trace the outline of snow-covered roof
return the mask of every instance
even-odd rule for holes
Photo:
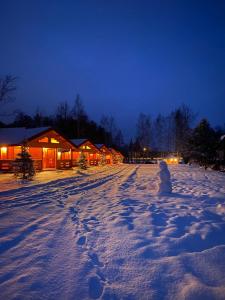
[[[49,127],[30,128],[28,129],[24,127],[19,127],[21,128],[0,128],[0,144],[5,145],[14,145],[21,144],[24,140],[29,139],[36,135],[40,134],[41,133],[51,128]]]
[[[95,144],[96,147],[100,149],[101,148],[105,145],[103,144]]]
[[[85,142],[89,140],[87,139],[71,139],[70,141],[77,146],[79,146]]]

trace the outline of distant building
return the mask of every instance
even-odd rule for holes
[[[105,155],[106,164],[112,164],[113,162],[112,151],[111,153],[110,149],[103,144],[95,144],[96,147],[100,150],[103,155]]]
[[[89,166],[97,166],[99,163],[101,151],[99,150],[97,146],[88,139],[72,139],[70,140],[76,148],[72,152],[72,162],[73,166],[74,166],[78,165],[81,152],[85,155],[87,162]],[[77,147],[79,151],[77,153]]]

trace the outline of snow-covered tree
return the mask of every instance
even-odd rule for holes
[[[32,180],[35,174],[35,168],[34,170],[33,160],[31,159],[31,155],[29,154],[25,145],[24,144],[21,148],[21,152],[18,155],[18,156],[14,162],[14,171],[15,177],[25,180]]]
[[[106,165],[106,157],[105,153],[102,153],[100,156],[99,165],[102,166]]]
[[[87,160],[84,153],[82,151],[79,158],[79,165],[80,169],[85,170],[86,170],[88,166],[87,161]]]

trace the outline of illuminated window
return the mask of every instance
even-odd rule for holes
[[[78,160],[81,152],[77,152],[73,151],[72,154],[72,159],[74,160]]]
[[[61,155],[61,160],[71,160],[71,151],[65,151],[67,152],[62,152]]]
[[[51,143],[57,143],[58,145],[59,141],[54,138],[51,138]]]
[[[80,147],[83,149],[87,149],[90,150],[92,148],[86,145],[85,147],[85,145]]]
[[[40,139],[39,138],[38,142],[43,143],[48,143],[48,137],[44,137]]]
[[[0,155],[2,156],[0,156],[2,160],[5,159],[7,159],[7,147],[2,147],[0,148],[1,150]]]
[[[29,153],[32,157],[32,159],[37,160],[42,160],[42,148],[40,147],[35,148],[37,147],[30,147],[29,149]]]

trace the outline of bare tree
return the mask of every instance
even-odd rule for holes
[[[65,121],[68,119],[69,115],[69,106],[67,102],[68,101],[66,101],[59,103],[59,104],[57,108],[56,115],[58,119]]]
[[[7,75],[1,78],[0,79],[0,101],[1,103],[4,102],[14,99],[13,94],[15,92],[16,88],[16,83],[17,77],[11,75]]]
[[[150,148],[151,136],[151,121],[150,116],[140,113],[137,124],[137,139],[139,142],[142,149],[145,148]]]
[[[76,121],[76,132],[78,139],[81,135],[81,129],[82,121],[87,120],[87,115],[85,111],[84,106],[79,94],[77,94],[74,105],[72,109],[72,115],[73,117]]]
[[[185,151],[187,142],[190,132],[191,125],[195,117],[195,115],[192,111],[189,106],[182,104],[180,107],[173,112],[173,118],[174,122],[175,146],[176,151],[180,152],[181,153]]]

